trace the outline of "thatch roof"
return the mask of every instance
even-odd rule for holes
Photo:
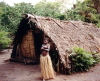
[[[44,17],[36,16],[28,15],[32,18],[30,20],[37,23],[38,27],[44,31],[53,41],[56,44],[60,54],[64,54],[66,50],[67,49],[72,48],[74,46],[78,46],[83,48],[87,50],[87,51],[91,51],[91,52],[95,51],[98,52],[100,47],[100,29],[98,28],[93,24],[80,21],[65,21],[57,20],[52,18]]]
[[[65,71],[65,74],[67,69],[68,71],[68,59],[67,61],[68,57],[65,55],[69,54],[66,52],[73,47],[76,46],[77,46],[81,47],[87,50],[88,51],[95,52],[99,52],[100,50],[100,29],[96,27],[93,24],[80,21],[65,21],[57,20],[52,18],[46,17],[35,16],[33,15],[27,14],[28,16],[29,19],[30,17],[30,21],[34,22],[38,25],[36,26],[43,31],[44,31],[45,34],[52,39],[52,40],[55,44],[59,52],[60,60],[59,58],[60,63],[59,61],[60,65],[59,66],[60,71],[64,73]]]

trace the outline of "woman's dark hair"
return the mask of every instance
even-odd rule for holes
[[[50,41],[49,37],[45,36],[47,37],[44,37],[44,40],[47,40],[49,43]]]

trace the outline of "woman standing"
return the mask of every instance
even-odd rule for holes
[[[41,50],[40,60],[41,74],[43,79],[48,80],[48,79],[52,79],[56,76],[54,76],[54,72],[52,64],[51,59],[49,55],[50,46],[49,41],[49,39],[48,38],[45,38],[42,45]]]

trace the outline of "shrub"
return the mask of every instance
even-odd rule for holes
[[[71,55],[70,56],[71,64],[72,72],[77,72],[82,71],[80,72],[84,71],[88,71],[89,68],[94,65],[95,61],[96,62],[93,57],[92,54],[86,51],[82,48],[76,47],[74,47]]]
[[[4,31],[0,31],[0,49],[3,49],[9,47],[9,46],[11,42],[11,40],[8,35],[9,35],[9,33]]]
[[[92,54],[93,57],[96,62],[94,63],[96,64],[100,62],[100,54],[96,53],[97,54]]]

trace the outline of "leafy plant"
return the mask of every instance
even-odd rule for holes
[[[0,49],[3,49],[9,47],[9,46],[11,42],[11,40],[8,35],[9,33],[4,31],[0,31]]]
[[[72,71],[78,72],[81,71],[86,71],[92,66],[93,66],[96,61],[94,59],[91,53],[90,53],[86,51],[82,48],[76,47],[74,47],[73,50],[72,54],[70,56],[71,63],[72,67]]]

